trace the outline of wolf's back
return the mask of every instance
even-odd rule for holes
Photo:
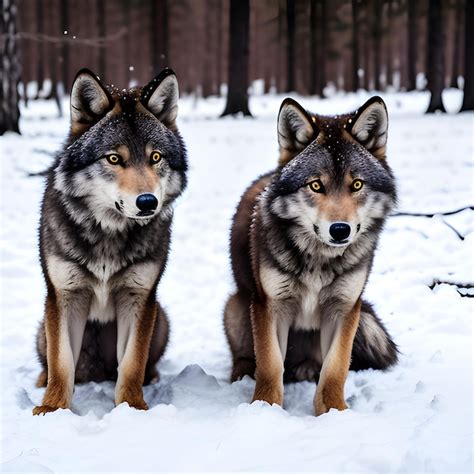
[[[396,364],[398,360],[398,350],[396,345],[391,338],[385,327],[381,321],[377,316],[372,306],[363,300],[361,311],[361,316],[359,326],[354,340],[352,353],[351,370],[362,370],[371,368],[382,370],[386,369]]]

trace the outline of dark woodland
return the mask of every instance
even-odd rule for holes
[[[474,109],[472,34],[467,26],[472,19],[473,0],[115,0],[4,0],[0,26],[2,59],[0,132],[18,129],[17,102],[45,98],[57,100],[68,92],[75,73],[80,67],[88,67],[109,82],[121,88],[145,83],[166,65],[177,71],[182,94],[193,94],[199,97],[227,94],[227,103],[224,114],[249,113],[247,94],[255,80],[261,80],[260,87],[266,92],[297,93],[323,96],[328,85],[332,90],[353,91],[361,88],[372,91],[429,89],[432,95],[428,112],[444,110],[440,92],[446,87],[458,87],[466,89],[462,110]],[[34,81],[38,87],[27,86]]]

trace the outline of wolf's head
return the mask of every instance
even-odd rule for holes
[[[184,189],[186,182],[185,172],[187,168],[185,148],[176,126],[178,91],[178,84],[174,72],[169,69],[163,71],[145,87],[121,91],[113,88],[104,86],[96,75],[85,69],[81,69],[75,78],[71,94],[71,126],[68,147],[59,158],[54,169],[54,187],[68,199],[71,211],[79,212],[83,218],[84,208],[105,228],[111,229],[124,227],[128,221],[146,223],[161,212],[169,209],[169,205]]]
[[[282,104],[278,119],[278,136],[280,151],[280,170],[268,191],[269,209],[273,214],[295,226],[294,234],[300,246],[305,246],[315,239],[326,246],[343,248],[354,242],[375,224],[381,222],[396,203],[396,193],[394,180],[385,158],[388,122],[386,106],[380,97],[373,97],[354,113],[342,116],[328,117],[311,115],[292,99],[286,99]]]

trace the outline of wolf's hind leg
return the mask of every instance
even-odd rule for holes
[[[156,368],[157,363],[164,353],[169,339],[169,322],[166,313],[159,303],[157,303],[157,316],[149,352],[148,360],[146,370],[145,372],[144,385],[155,383],[159,381],[159,374]]]
[[[229,298],[226,304],[224,312],[224,320],[225,332],[231,349],[233,361],[233,367],[231,377],[232,382],[242,379],[246,374],[254,379],[256,366],[255,360],[252,331],[250,313],[250,298],[242,292],[238,292]]]
[[[47,379],[48,375],[47,371],[46,350],[47,352],[46,343],[46,338],[44,321],[41,321],[40,325],[39,325],[36,337],[36,348],[39,361],[42,367],[42,370],[38,377],[35,385],[39,388],[47,387]]]
[[[319,331],[315,331],[297,330],[291,329],[289,333],[287,353],[285,361],[285,366],[284,379],[285,383],[305,381],[314,381],[318,382],[322,364],[322,358],[320,344],[320,336]]]

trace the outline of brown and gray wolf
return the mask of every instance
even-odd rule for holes
[[[67,143],[48,172],[40,223],[40,256],[47,289],[44,319],[37,334],[37,349],[43,369],[36,385],[46,387],[42,404],[33,410],[34,415],[70,407],[75,382],[116,380],[115,404],[126,402],[132,407],[146,410],[142,387],[158,376],[155,365],[163,353],[168,339],[168,321],[164,311],[156,300],[156,290],[166,264],[169,250],[173,202],[185,188],[187,166],[185,146],[176,126],[178,91],[178,83],[173,71],[166,69],[142,89],[119,90],[103,85],[98,77],[84,68],[76,75],[71,94],[71,127]]]
[[[314,403],[315,414],[320,415],[332,408],[345,409],[344,386],[349,368],[356,370],[369,368],[386,369],[397,362],[397,348],[369,303],[361,298],[370,272],[377,242],[387,216],[396,203],[395,181],[385,157],[388,122],[387,110],[381,98],[375,96],[353,114],[331,117],[310,114],[291,98],[283,101],[278,118],[279,163],[275,170],[258,178],[244,193],[234,217],[231,235],[231,259],[237,290],[229,299],[225,307],[224,323],[233,358],[232,382],[248,375],[257,378],[253,399],[283,405],[283,381],[313,380],[318,382]]]

